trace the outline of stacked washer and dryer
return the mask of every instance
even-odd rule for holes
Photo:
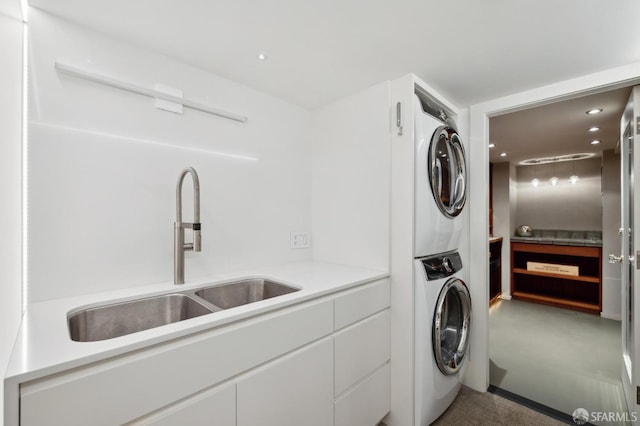
[[[415,421],[418,426],[428,425],[443,413],[455,398],[462,384],[470,328],[471,301],[468,289],[461,277],[463,262],[458,252],[461,234],[464,227],[460,214],[465,206],[467,179],[464,149],[455,124],[435,101],[423,95],[419,97],[414,94],[415,158],[414,272],[415,336]]]

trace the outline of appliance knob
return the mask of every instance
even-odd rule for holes
[[[453,268],[449,259],[450,258],[444,257],[443,257],[442,261],[442,265],[445,271],[449,273],[453,272]]]

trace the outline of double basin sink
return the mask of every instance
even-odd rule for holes
[[[80,342],[89,342],[105,340],[172,323],[271,298],[298,291],[299,289],[279,282],[261,279],[247,279],[219,285],[215,285],[181,292],[172,293],[83,309],[69,316],[68,325],[71,339]]]

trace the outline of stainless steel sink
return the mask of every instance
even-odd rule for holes
[[[197,296],[218,307],[226,309],[294,292],[300,289],[273,281],[265,279],[249,279],[221,285],[213,286],[201,289],[195,292]]]
[[[265,279],[247,279],[234,282],[175,293],[88,308],[69,315],[68,324],[71,339],[80,342],[89,342],[105,340],[180,321],[238,306],[298,291],[300,289]]]
[[[211,313],[216,310],[206,307],[186,294],[168,294],[153,297],[85,309],[70,316],[68,322],[71,339],[80,342],[89,342],[109,339],[203,315]]]

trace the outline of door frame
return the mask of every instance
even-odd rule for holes
[[[489,195],[489,118],[495,116],[582,96],[632,85],[640,84],[640,62],[631,64],[560,82],[469,106],[468,164],[469,184],[468,200],[470,212],[484,212],[484,214],[469,214],[469,287],[473,305],[469,363],[465,373],[464,384],[480,392],[485,392],[489,386],[489,292],[488,243],[489,231],[488,205]],[[640,306],[635,306],[636,318],[640,317]]]
[[[620,124],[621,138],[621,224],[621,260],[622,308],[621,312],[622,322],[622,366],[621,371],[622,385],[627,406],[633,406],[635,411],[631,419],[635,425],[637,421],[637,392],[639,359],[638,344],[640,337],[637,313],[639,309],[640,299],[636,286],[640,281],[640,275],[637,269],[638,262],[635,257],[640,246],[638,233],[633,231],[639,222],[638,217],[640,213],[640,201],[636,195],[637,183],[633,177],[634,171],[638,167],[640,155],[632,142],[637,133],[635,127],[635,117],[637,117],[640,87],[633,87]],[[629,322],[629,304],[624,297],[628,295],[632,299],[633,312]],[[629,348],[626,344],[627,336],[631,339]],[[633,286],[629,295],[629,283]],[[625,195],[630,188],[633,192]],[[627,244],[630,239],[631,247]],[[626,133],[628,128],[630,135]]]

